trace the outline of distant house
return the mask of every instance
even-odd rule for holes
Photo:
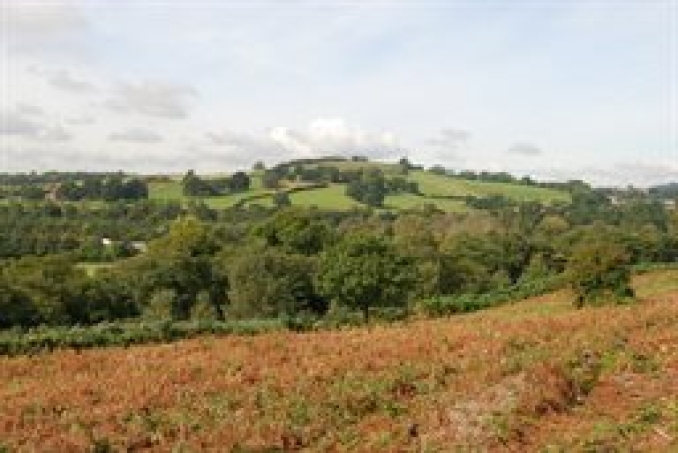
[[[105,247],[112,247],[119,243],[129,250],[133,250],[139,253],[145,253],[148,249],[147,243],[142,241],[134,241],[126,243],[122,243],[106,237],[101,239],[101,244]]]
[[[145,253],[148,249],[146,242],[138,241],[134,241],[130,243],[130,247],[135,250],[141,253]]]
[[[59,195],[60,183],[56,183],[48,187],[45,196],[45,200],[55,202],[59,201]]]

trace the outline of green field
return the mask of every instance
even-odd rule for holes
[[[466,212],[471,209],[461,200],[443,199],[433,199],[411,194],[399,194],[397,195],[391,195],[387,196],[384,204],[386,209],[401,210],[408,210],[420,208],[427,204],[434,204],[437,208],[447,212]]]
[[[407,176],[409,180],[417,182],[422,193],[428,196],[468,196],[485,197],[495,195],[501,195],[517,201],[533,201],[545,203],[570,202],[570,195],[563,191],[538,187],[525,186],[517,184],[466,180],[457,178],[453,178],[421,171],[414,171]]]
[[[297,192],[290,194],[290,200],[293,206],[305,206],[309,207],[313,206],[323,210],[349,210],[356,207],[360,207],[361,205],[344,194],[345,190],[345,185],[336,184],[325,188],[321,188]],[[269,207],[273,206],[273,201],[271,197],[267,197],[255,200],[245,205],[257,205]]]
[[[113,266],[113,263],[107,262],[101,263],[80,263],[75,266],[78,268],[84,270],[88,277],[94,277],[98,271],[110,268]]]
[[[532,201],[549,204],[570,201],[570,195],[564,191],[506,183],[501,183],[465,180],[438,175],[423,171],[411,171],[405,178],[418,183],[423,196],[408,194],[391,195],[386,198],[385,209],[398,210],[419,208],[426,204],[432,204],[447,212],[464,212],[470,210],[462,200],[431,197],[464,197],[469,196],[482,197],[501,195],[516,201]],[[345,185],[335,184],[328,187],[296,192],[290,195],[291,203],[296,206],[313,206],[325,210],[350,210],[361,205],[345,195]],[[197,198],[212,208],[222,209],[231,207],[244,199],[261,195],[270,195],[244,203],[248,206],[255,205],[269,207],[273,206],[273,190],[263,189],[261,181],[261,173],[252,173],[252,187],[249,191],[225,196]],[[149,187],[151,199],[186,203],[192,198],[183,196],[180,180],[175,179],[168,181],[151,183]],[[400,167],[395,164],[345,161],[312,165],[332,165],[342,170],[368,168],[379,168],[386,174],[392,176],[400,175]]]
[[[245,192],[228,195],[212,197],[188,197],[183,195],[180,181],[154,182],[149,185],[149,198],[153,200],[164,201],[177,201],[183,203],[187,203],[192,200],[198,201],[202,201],[210,207],[216,209],[222,209],[231,207],[243,199],[262,194],[270,193],[271,191],[262,188],[260,178],[252,177],[252,187],[249,191]]]

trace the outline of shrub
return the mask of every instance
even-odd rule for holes
[[[584,240],[574,248],[566,270],[569,283],[576,296],[575,305],[580,308],[587,303],[598,303],[604,301],[622,302],[633,297],[634,293],[630,285],[631,270],[630,265],[630,258],[624,247],[613,239],[609,238],[596,237],[595,239]]]

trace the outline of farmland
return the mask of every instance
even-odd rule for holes
[[[405,194],[391,195],[385,200],[384,209],[396,211],[419,208],[426,204],[434,205],[446,212],[464,212],[470,210],[463,202],[464,197],[481,197],[500,196],[519,202],[536,202],[550,204],[570,201],[570,196],[566,191],[518,184],[470,180],[461,178],[448,177],[416,169],[405,176],[405,180],[419,184],[421,195]],[[268,190],[262,187],[260,173],[252,173],[252,188],[243,192],[218,196],[194,198],[185,196],[182,192],[180,177],[149,184],[149,197],[153,200],[187,202],[191,200],[201,200],[214,209],[229,208],[242,201],[246,206],[257,205],[272,207],[274,190]],[[308,207],[314,206],[323,210],[344,211],[359,207],[360,203],[346,196],[346,184],[332,184],[327,187],[313,188],[289,194],[293,206]],[[377,169],[389,176],[399,175],[397,165],[384,163],[343,161],[330,164],[342,171],[354,171],[364,169]],[[307,168],[315,168],[317,164],[307,164]]]
[[[0,439],[9,451],[224,451],[444,451],[473,448],[494,451],[669,451],[678,444],[678,272],[662,270],[635,278],[639,303],[574,310],[569,293],[560,292],[469,315],[435,320],[417,320],[395,325],[298,334],[279,332],[252,337],[202,338],[165,345],[75,352],[68,350],[37,356],[0,359]]]

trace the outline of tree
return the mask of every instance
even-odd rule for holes
[[[7,328],[20,325],[23,326],[29,326],[35,324],[38,318],[38,314],[35,309],[29,296],[21,291],[11,286],[4,279],[0,281],[0,328]]]
[[[214,187],[206,181],[197,176],[193,170],[189,170],[182,179],[182,190],[184,195],[189,196],[212,196],[216,194],[216,191]]]
[[[0,278],[4,277],[4,281],[11,282],[15,291],[28,297],[31,301],[37,315],[36,320],[41,323],[54,324],[63,324],[80,321],[73,318],[72,304],[77,291],[77,286],[84,277],[84,272],[76,268],[70,259],[60,256],[50,256],[46,257],[25,257],[15,261],[3,269]]]
[[[174,318],[185,319],[189,317],[192,309],[198,300],[198,295],[205,290],[219,318],[223,318],[222,309],[227,300],[226,296],[229,286],[228,278],[214,263],[212,258],[219,247],[211,230],[204,224],[193,218],[184,218],[173,223],[167,235],[150,243],[148,252],[126,266],[127,271],[135,276],[138,295],[138,299],[147,305],[156,293],[168,294],[171,290],[173,298],[162,296],[162,305],[171,304],[170,310]]]
[[[276,207],[281,208],[288,207],[292,204],[288,193],[284,191],[277,191],[273,196],[273,202]]]
[[[607,299],[617,302],[634,297],[634,292],[630,285],[631,272],[628,253],[614,238],[595,236],[582,241],[574,247],[566,271],[570,285],[576,296],[575,304],[579,309],[587,303],[594,303],[603,301]]]
[[[410,169],[412,168],[412,164],[411,163],[408,159],[407,157],[402,157],[398,162],[399,169],[401,174],[408,174]]]
[[[438,175],[444,176],[448,173],[447,172],[446,168],[440,165],[434,165],[428,169],[429,172]]]
[[[347,237],[324,253],[321,257],[317,279],[317,286],[320,293],[335,302],[363,312],[365,323],[369,323],[369,311],[372,306],[402,306],[406,304],[415,280],[415,269],[410,259],[400,255],[392,244],[381,237],[363,235]]]
[[[277,172],[272,170],[265,170],[262,179],[262,186],[267,189],[277,189],[280,185],[280,180],[282,179],[281,175]]]
[[[286,248],[290,252],[308,255],[318,254],[332,239],[331,229],[327,223],[309,211],[292,207],[280,211],[254,229],[254,234],[264,239],[269,246]]]
[[[287,315],[292,316],[304,312],[323,313],[327,307],[325,300],[316,293],[313,283],[316,265],[316,258],[295,254],[290,254],[278,249],[263,248],[248,250],[244,253],[240,253],[230,261],[229,280],[231,284],[229,314],[238,317],[271,317]]]
[[[387,191],[385,179],[382,172],[378,170],[370,170],[363,173],[360,179],[351,181],[347,186],[346,191],[346,195],[354,199],[371,207],[382,207]]]
[[[249,190],[251,182],[249,176],[245,172],[239,171],[231,175],[231,182],[230,187],[232,191],[237,192],[245,191]]]

